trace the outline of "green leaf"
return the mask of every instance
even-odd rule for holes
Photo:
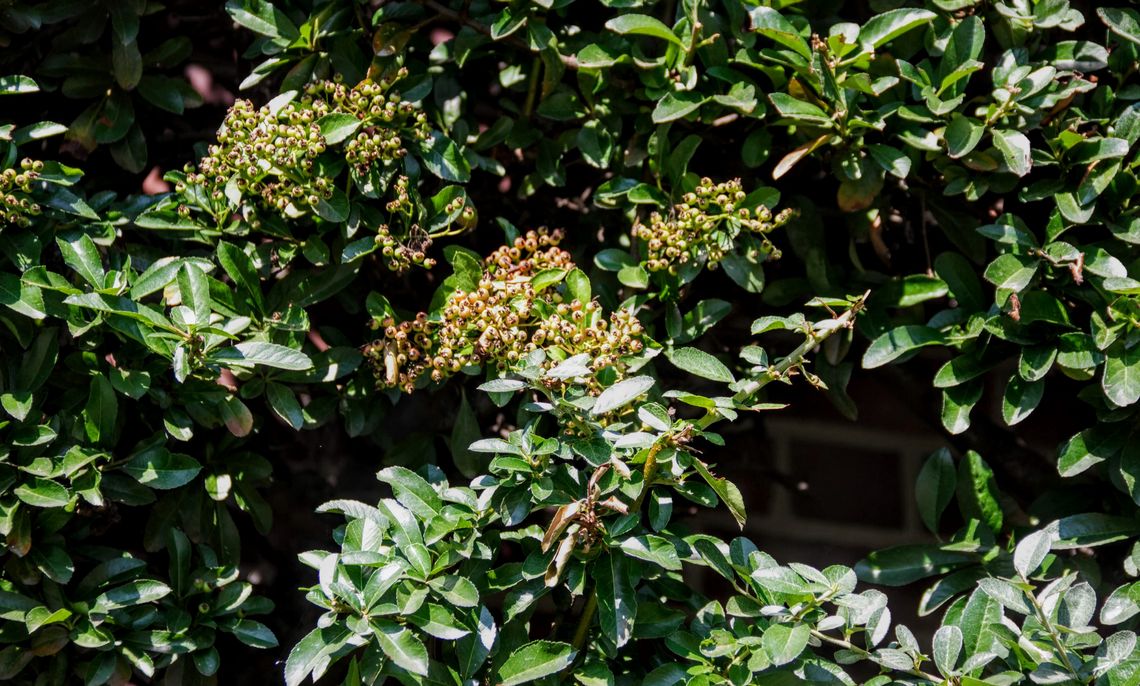
[[[65,487],[54,481],[37,477],[24,482],[13,490],[14,495],[22,502],[33,507],[46,508],[63,507],[69,503],[71,495]]]
[[[345,221],[349,217],[350,208],[348,199],[345,193],[340,188],[334,187],[331,196],[327,199],[322,196],[318,196],[318,202],[314,207],[314,212],[317,216],[326,221],[332,223],[340,223]]]
[[[641,14],[626,14],[607,21],[605,25],[607,29],[619,34],[625,35],[629,34],[649,36],[666,40],[682,48],[684,43],[666,25],[656,18]]]
[[[947,145],[947,153],[951,158],[958,159],[968,154],[974,150],[983,137],[985,129],[981,123],[971,118],[957,113],[953,113],[950,124],[946,127],[944,135]]]
[[[652,122],[660,124],[680,119],[699,109],[708,99],[690,91],[684,92],[668,92],[657,104],[652,113]]]
[[[332,660],[332,654],[340,650],[354,634],[345,626],[337,624],[326,627],[314,629],[298,642],[291,650],[287,658],[284,673],[287,686],[300,686],[310,674],[315,674],[317,679],[325,671]]]
[[[270,382],[265,385],[266,398],[272,411],[283,421],[295,430],[300,430],[304,424],[304,412],[293,391],[288,387],[279,383]]]
[[[945,574],[973,561],[972,555],[954,551],[945,551],[934,545],[919,544],[898,546],[873,552],[855,566],[855,570],[861,580],[887,586],[903,586],[928,577]]]
[[[894,279],[881,286],[875,293],[877,303],[881,306],[900,307],[910,307],[945,296],[948,292],[948,286],[942,279],[921,274],[914,274]]]
[[[628,287],[641,289],[646,288],[649,284],[649,276],[647,271],[639,265],[621,267],[618,271],[618,279],[620,283]]]
[[[977,232],[996,242],[1028,249],[1039,248],[1036,238],[1019,222],[1013,222],[984,225],[977,228]]]
[[[935,633],[933,639],[933,657],[936,667],[943,676],[948,676],[954,674],[963,645],[963,636],[961,631],[957,626],[947,625],[940,627]]]
[[[159,581],[144,579],[126,583],[97,596],[92,603],[92,611],[96,613],[104,613],[118,609],[156,602],[170,594],[172,589]]]
[[[957,495],[959,507],[964,517],[976,519],[990,528],[995,534],[1002,531],[1003,514],[1000,502],[1000,494],[992,471],[980,455],[973,451],[968,451],[958,465]]]
[[[164,258],[155,261],[141,274],[136,277],[132,282],[129,294],[132,299],[139,300],[150,294],[163,289],[175,280],[184,263],[190,258]]]
[[[597,398],[594,405],[591,409],[591,414],[597,416],[614,411],[628,404],[651,388],[656,383],[652,377],[642,376],[625,379],[604,390]]]
[[[994,129],[993,134],[993,141],[995,146],[1001,154],[1009,170],[1019,177],[1028,174],[1032,165],[1030,140],[1019,131]]]
[[[429,672],[429,667],[427,650],[423,642],[408,628],[389,620],[381,618],[374,618],[369,621],[373,629],[373,634],[382,651],[392,662],[411,673],[426,677]]]
[[[1027,381],[1036,381],[1044,378],[1053,365],[1058,353],[1055,347],[1048,345],[1040,346],[1024,346],[1019,357],[1018,374]]]
[[[82,199],[69,191],[56,187],[44,204],[66,213],[85,218],[97,221],[101,219],[89,205]]]
[[[1010,376],[1002,400],[1002,413],[1003,419],[1007,425],[1012,426],[1020,422],[1030,415],[1037,406],[1042,398],[1044,387],[1044,381],[1028,382],[1017,374]]]
[[[943,335],[935,329],[920,325],[907,325],[892,329],[879,336],[870,344],[863,357],[862,364],[865,369],[873,369],[887,364],[919,348],[943,343]]]
[[[944,389],[942,395],[942,401],[941,420],[944,428],[953,435],[961,434],[970,427],[970,415],[974,407],[980,399],[983,388],[981,381],[976,379],[963,383],[954,385]]]
[[[939,530],[939,523],[942,514],[954,496],[956,487],[956,471],[953,459],[947,448],[941,448],[928,457],[919,473],[915,488],[915,495],[920,516],[928,529],[933,533],[937,534]]]
[[[659,536],[649,535],[642,535],[628,538],[621,541],[621,548],[628,556],[657,565],[667,570],[679,571],[683,568],[675,546],[668,540]]]
[[[578,146],[583,158],[590,165],[600,169],[608,168],[614,149],[614,144],[612,135],[598,119],[587,121],[579,131],[576,138]]]
[[[322,117],[316,121],[321,134],[329,145],[339,144],[348,138],[360,128],[362,121],[352,114],[333,112]]]
[[[968,656],[972,656],[985,652],[989,652],[991,647],[996,640],[990,626],[1000,623],[1002,614],[1001,605],[988,594],[980,589],[975,589],[972,593],[963,608],[957,623],[963,634],[964,653]]]
[[[776,92],[769,94],[769,99],[779,114],[781,118],[794,122],[812,126],[828,128],[832,126],[833,122],[826,112],[814,104],[796,98],[784,93]]]
[[[959,253],[947,252],[939,255],[934,261],[934,271],[947,285],[951,294],[958,302],[959,307],[968,313],[984,310],[987,306],[979,279],[973,266],[968,260]]]
[[[541,640],[528,643],[513,651],[498,669],[495,683],[499,686],[515,686],[558,673],[572,664],[577,652],[567,643]]]
[[[258,276],[258,270],[253,265],[253,261],[239,246],[220,240],[218,244],[218,262],[238,289],[248,297],[258,311],[263,313],[267,306],[261,295],[261,282]]]
[[[738,488],[731,482],[724,478],[720,478],[713,475],[706,464],[699,459],[693,458],[693,465],[721,500],[729,509],[739,526],[743,528],[746,521],[747,513],[743,498]]]
[[[297,28],[281,11],[265,0],[228,0],[225,7],[227,12],[236,23],[259,34],[273,38],[283,38],[290,42],[300,36]]]
[[[1137,536],[1140,532],[1140,521],[1133,517],[1123,517],[1093,512],[1063,517],[1055,523],[1056,540],[1052,543],[1053,550],[1070,550],[1109,544]]]
[[[48,121],[40,121],[19,128],[12,135],[12,141],[18,146],[53,136],[62,134],[68,132],[68,127],[59,123]]]
[[[109,372],[109,379],[115,390],[122,394],[135,400],[142,398],[150,388],[151,382],[151,376],[148,372],[118,368],[111,368]]]
[[[1107,399],[1116,407],[1127,407],[1140,400],[1140,344],[1127,349],[1121,340],[1109,348],[1106,352],[1101,386]]]
[[[137,91],[140,95],[154,106],[171,113],[181,115],[185,112],[186,102],[177,81],[169,78],[149,75],[144,75],[140,80]]]
[[[262,623],[248,619],[240,619],[230,627],[230,632],[243,643],[252,647],[261,649],[272,648],[278,646],[278,640],[272,631]]]
[[[697,348],[687,347],[668,351],[666,356],[677,367],[699,377],[723,383],[735,383],[735,378],[729,369],[719,359]]]
[[[99,251],[92,239],[87,234],[79,234],[70,240],[66,240],[62,237],[56,239],[65,263],[85,280],[90,285],[96,289],[101,289],[104,285],[104,272]]]
[[[194,315],[196,325],[203,326],[209,324],[209,320],[212,306],[209,290],[209,285],[205,273],[196,265],[192,263],[184,263],[178,273],[177,280],[181,302],[183,306],[190,308]]]
[[[30,77],[21,75],[8,75],[6,76],[0,76],[0,95],[12,95],[26,93],[34,93],[40,90],[35,80]]]
[[[623,268],[635,266],[636,262],[633,258],[627,251],[611,248],[600,250],[595,254],[593,260],[595,265],[600,269],[604,271],[617,272]]]
[[[1036,571],[1050,551],[1052,535],[1049,530],[1041,530],[1032,533],[1023,538],[1016,546],[1013,556],[1014,568],[1023,579],[1028,579],[1032,573]]]
[[[908,156],[898,149],[890,146],[879,144],[872,144],[866,148],[870,156],[883,170],[900,179],[905,179],[910,171],[912,162]]]
[[[1135,10],[1123,8],[1108,8],[1102,7],[1097,9],[1097,14],[1112,33],[1130,42],[1140,45],[1140,15]]]
[[[750,250],[743,254],[739,252],[725,254],[720,263],[727,275],[739,286],[746,291],[752,293],[759,293],[763,290],[765,283],[765,276],[761,259]]]
[[[757,32],[810,60],[812,53],[809,45],[792,24],[774,9],[764,6],[756,6],[748,10],[752,30]]]
[[[434,603],[426,603],[413,614],[408,617],[409,621],[431,636],[446,641],[454,641],[471,633],[448,608]]]
[[[145,450],[137,454],[122,467],[124,471],[142,484],[155,489],[164,490],[180,487],[192,481],[201,470],[201,465],[193,458],[188,455],[173,453],[163,447],[154,447]]]
[[[544,269],[536,273],[531,279],[531,284],[536,293],[541,292],[546,289],[559,283],[565,278],[567,271],[563,269],[552,268],[548,269]]]
[[[118,413],[118,400],[110,381],[102,374],[93,376],[90,384],[87,402],[83,412],[85,432],[89,440],[95,443],[109,443],[113,441]]]
[[[498,632],[493,617],[486,607],[480,607],[477,621],[473,622],[475,631],[459,640],[456,644],[456,652],[459,664],[459,670],[464,679],[469,679],[482,665],[486,660],[495,644]]]
[[[1115,589],[1105,600],[1099,616],[1101,623],[1108,625],[1119,624],[1140,613],[1140,583],[1124,584]]]
[[[637,613],[637,601],[636,590],[630,582],[626,569],[624,556],[616,550],[600,557],[593,567],[592,577],[595,581],[598,603],[599,621],[603,632],[619,649],[632,639],[635,618]]]
[[[475,607],[479,601],[479,594],[475,585],[467,578],[451,575],[446,575],[432,578],[428,583],[429,587],[444,600],[450,604],[459,607]]]
[[[1005,608],[1020,614],[1030,614],[1032,610],[1025,601],[1024,594],[1020,589],[1004,579],[992,578],[983,578],[978,583],[979,588]]]
[[[140,51],[137,42],[133,40],[125,43],[117,42],[112,43],[112,72],[118,85],[125,91],[133,90],[138,84],[142,76],[143,65]],[[133,114],[129,111],[118,115],[133,119]]]
[[[416,473],[404,467],[395,466],[383,469],[376,475],[379,480],[390,485],[398,502],[408,509],[419,518],[425,521],[440,513],[443,508],[443,502],[430,484]]]
[[[587,275],[580,269],[573,269],[567,275],[565,280],[568,292],[572,299],[584,303],[590,302],[592,295],[591,284]]]
[[[425,167],[434,175],[444,180],[459,183],[464,183],[470,180],[470,167],[457,144],[445,135],[435,130],[429,142],[420,144],[420,156]]]
[[[937,15],[927,10],[900,8],[882,13],[873,17],[866,22],[859,31],[858,40],[865,50],[879,47],[893,39],[913,29],[930,23]]]
[[[984,273],[985,279],[1000,289],[1016,292],[1024,290],[1032,281],[1038,269],[1039,259],[1024,255],[1005,254],[998,257],[988,265]]]
[[[313,364],[310,358],[298,350],[276,344],[257,341],[248,341],[210,352],[209,360],[230,367],[250,367],[261,366],[296,371],[304,371],[312,368]]]
[[[943,52],[942,60],[939,65],[939,82],[945,89],[945,82],[964,65],[980,58],[983,50],[986,28],[981,18],[975,14],[964,18],[955,27]]]
[[[810,626],[805,623],[798,623],[790,627],[783,624],[772,624],[762,633],[761,644],[773,665],[778,666],[790,663],[798,657],[806,647],[811,634]]]
[[[1120,451],[1123,441],[1121,433],[1104,426],[1097,426],[1083,431],[1073,436],[1061,447],[1057,465],[1059,474],[1064,477],[1076,476],[1092,467],[1113,457]]]

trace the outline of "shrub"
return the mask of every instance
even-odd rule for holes
[[[570,2],[231,0],[225,6],[255,64],[213,138],[165,174],[171,190],[151,196],[123,192],[147,166],[147,108],[181,114],[201,98],[171,70],[194,52],[188,38],[166,36],[158,19],[190,10],[143,3],[27,2],[0,7],[11,52],[0,92],[12,106],[0,131],[1,454],[0,677],[13,683],[229,683],[240,648],[278,649],[272,625],[289,627],[249,573],[249,538],[270,532],[273,465],[263,442],[278,431],[316,431],[383,448],[377,500],[336,498],[321,506],[333,543],[299,557],[312,571],[304,597],[322,613],[283,657],[286,684],[324,677],[346,683],[622,684],[933,683],[1136,683],[1140,666],[1134,630],[1140,610],[1140,458],[1134,433],[1140,386],[1135,145],[1140,137],[1140,13],[1061,0],[895,2]],[[782,406],[786,384],[807,381],[853,420],[858,409],[845,390],[853,374],[919,378],[939,395],[948,445],[927,458],[913,491],[932,542],[871,552],[855,568],[781,563],[744,538],[721,540],[680,507],[723,508],[743,528],[748,504],[723,472],[729,461],[720,426]],[[1063,423],[1071,438],[1041,461],[1019,441],[1046,388],[1076,398]],[[942,613],[929,641],[891,619],[906,610],[869,585],[900,586],[926,583],[918,614]],[[436,399],[459,404],[449,432],[416,442],[405,409]],[[86,174],[64,162],[82,151],[99,170],[102,143],[125,175]],[[719,577],[723,591],[706,598],[684,575],[697,566]],[[975,408],[1000,383],[1001,427]],[[66,118],[71,97],[88,103],[67,127],[31,116]],[[752,320],[748,337],[721,324],[740,320]]]

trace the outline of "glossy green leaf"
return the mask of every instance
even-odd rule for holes
[[[1001,496],[992,470],[982,457],[973,451],[968,451],[958,465],[957,492],[957,499],[960,510],[965,517],[976,519],[986,525],[995,533],[1002,530],[1004,515],[1000,502]]]
[[[752,30],[790,49],[804,57],[810,59],[812,55],[811,50],[807,42],[799,33],[792,24],[773,8],[766,6],[751,7],[748,12]]]
[[[858,35],[859,43],[870,48],[878,48],[895,38],[911,30],[927,24],[937,16],[928,10],[905,8],[899,8],[882,13],[871,18],[861,28]]]
[[[944,511],[954,497],[957,478],[953,458],[948,449],[942,448],[930,455],[924,463],[919,473],[915,488],[915,495],[920,516],[928,529],[935,534],[939,531],[939,522]]]
[[[680,47],[683,42],[668,27],[659,20],[651,16],[640,14],[627,14],[608,20],[605,24],[606,28],[616,33],[624,35],[628,34],[650,36],[668,41]]]
[[[560,672],[571,665],[577,653],[569,644],[553,641],[540,640],[528,643],[513,651],[497,670],[496,683],[502,686],[515,686],[537,680]]]
[[[867,349],[863,357],[862,363],[863,369],[873,369],[890,363],[905,355],[923,347],[941,344],[943,340],[942,335],[936,330],[921,325],[907,325],[890,330],[876,338]]]

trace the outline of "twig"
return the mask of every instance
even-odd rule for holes
[[[862,310],[869,295],[870,290],[862,295],[848,310],[834,319],[834,325],[821,331],[812,331],[798,347],[774,366],[769,368],[768,373],[763,378],[754,379],[748,383],[732,397],[734,405],[740,405],[748,400],[769,383],[784,376],[790,369],[802,363],[808,353],[837,331],[851,327],[858,312]],[[703,430],[722,418],[719,414],[709,413],[696,422],[697,428]]]
[[[817,630],[811,629],[811,635],[820,640],[841,648],[854,652],[865,658],[870,658],[871,654],[870,652],[845,640],[835,638],[827,635]],[[910,670],[905,670],[908,674],[936,683],[941,683],[945,680],[941,677],[930,674],[916,667]]]
[[[592,620],[596,610],[598,602],[596,587],[591,592],[584,607],[574,634],[572,641],[572,646],[576,651],[581,650],[585,643]]]

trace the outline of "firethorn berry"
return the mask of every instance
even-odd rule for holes
[[[39,177],[39,173],[43,168],[43,162],[24,158],[20,163],[20,170],[9,168],[0,173],[0,226],[7,224],[27,229],[32,223],[32,219],[42,213],[42,207],[31,200],[29,196],[33,191],[32,185]]]
[[[732,245],[731,241],[744,230],[759,237],[766,252],[777,253],[766,235],[785,224],[791,216],[791,210],[784,210],[774,216],[768,208],[761,205],[754,210],[738,206],[747,196],[739,179],[714,184],[711,179],[703,178],[693,192],[685,193],[681,203],[674,206],[670,215],[666,217],[656,212],[652,213],[648,224],[637,223],[632,230],[632,235],[643,242],[644,254],[642,265],[651,272],[664,271],[675,273],[678,267],[692,262],[701,263],[715,269]]]
[[[398,388],[410,393],[423,375],[438,383],[465,367],[492,364],[504,372],[533,350],[558,348],[565,356],[588,353],[595,372],[611,365],[621,374],[625,369],[624,358],[642,352],[645,342],[642,324],[628,310],[619,310],[606,318],[597,302],[566,301],[554,286],[536,290],[532,278],[547,269],[573,270],[575,266],[569,253],[558,247],[563,233],[542,229],[516,238],[512,245],[500,247],[484,259],[484,271],[475,291],[453,291],[443,308],[439,322],[420,312],[414,320],[397,323],[389,317],[374,322],[374,328],[383,331],[383,336],[363,349],[372,365],[379,388]],[[592,393],[602,390],[592,379],[585,382]],[[545,364],[551,368],[559,362],[552,355]]]

